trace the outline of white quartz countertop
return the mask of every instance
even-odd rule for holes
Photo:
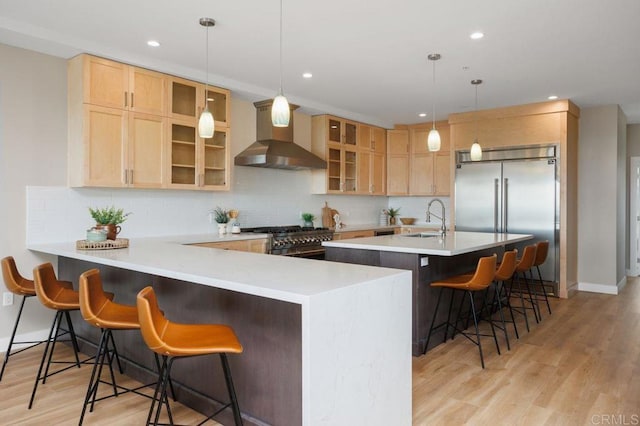
[[[420,237],[410,236],[416,234],[403,234],[329,241],[322,243],[327,247],[349,248],[354,249],[384,251],[445,256],[452,256],[523,241],[534,238],[529,234],[486,233],[474,232],[448,232],[444,238],[438,236]]]
[[[216,234],[201,234],[197,235],[129,239],[129,248],[108,250],[76,250],[75,241],[67,242],[29,245],[29,250],[60,256],[196,283],[299,304],[307,303],[311,296],[334,291],[386,277],[410,272],[391,269],[299,258],[236,251],[186,245],[195,243],[264,238],[267,234],[236,234],[220,237]]]

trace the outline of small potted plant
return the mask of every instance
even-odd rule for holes
[[[386,210],[386,213],[389,218],[389,224],[391,225],[395,225],[396,223],[396,218],[399,214],[399,212],[400,208],[394,208],[390,207],[390,208]]]
[[[218,225],[219,234],[226,234],[226,227],[229,220],[229,211],[225,210],[220,207],[216,207],[213,212],[214,219]]]
[[[314,227],[313,221],[316,219],[315,215],[314,215],[311,213],[302,213],[301,216],[302,220],[303,218],[304,225],[302,226],[307,227]]]
[[[99,208],[93,208],[89,207],[89,211],[92,218],[95,220],[96,224],[95,229],[106,229],[107,233],[107,239],[111,240],[115,240],[117,235],[121,230],[120,224],[124,222],[131,213],[124,213],[124,209],[117,209],[113,206],[109,207]]]

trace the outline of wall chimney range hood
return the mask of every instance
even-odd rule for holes
[[[293,113],[288,127],[273,127],[271,120],[271,107],[273,99],[255,102],[257,123],[256,134],[258,140],[252,144],[235,157],[234,165],[294,170],[311,169],[327,169],[326,161],[306,150],[293,142]],[[290,103],[291,112],[299,107]]]

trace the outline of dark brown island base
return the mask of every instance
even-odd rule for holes
[[[326,250],[325,259],[331,261],[412,270],[412,356],[422,356],[425,352],[425,346],[437,301],[439,290],[431,287],[430,283],[444,278],[474,270],[480,257],[497,253],[500,260],[506,248],[517,247],[521,253],[521,249],[533,236],[523,234],[504,234],[465,232],[451,232],[443,237],[436,233],[429,233],[408,235],[404,234],[334,241],[323,243]],[[433,333],[428,350],[443,342],[444,329],[438,329]],[[436,324],[446,321],[447,309],[439,309]],[[450,292],[443,292],[442,306],[449,306]]]

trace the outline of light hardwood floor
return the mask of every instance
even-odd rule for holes
[[[512,339],[512,348],[509,352],[501,339],[502,355],[498,356],[491,341],[484,339],[486,370],[480,368],[477,348],[465,339],[458,337],[413,360],[413,425],[621,425],[640,425],[640,279],[631,279],[619,296],[579,293],[569,300],[552,300],[553,315],[544,314],[542,324],[534,325],[528,334],[520,321],[521,340]],[[41,425],[73,425],[77,423],[90,372],[88,366],[55,376],[39,389],[33,409],[28,411],[27,405],[42,349],[34,349],[12,358],[0,386],[0,424]],[[85,425],[129,425],[144,424],[150,400],[131,394],[99,402],[85,420]],[[201,415],[178,404],[173,404],[176,422],[193,425],[201,420]]]
[[[506,345],[501,341],[502,355],[498,355],[491,339],[483,341],[486,369],[481,370],[477,347],[462,337],[457,337],[413,361],[413,425],[453,425],[457,424],[478,425],[608,425],[615,424],[640,425],[640,279],[631,279],[618,296],[581,292],[567,300],[552,299],[552,316],[543,311],[543,321],[527,333],[523,323],[519,322],[520,340],[512,339],[511,351],[506,351]]]

